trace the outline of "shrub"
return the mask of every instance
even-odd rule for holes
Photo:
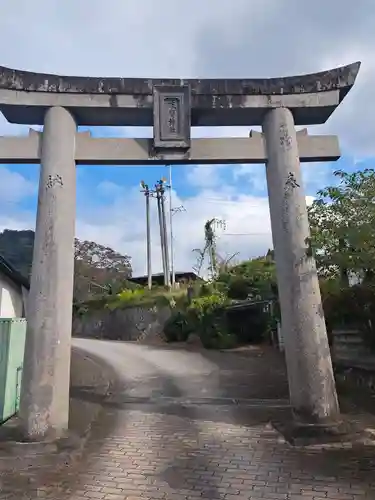
[[[196,290],[195,296],[200,297],[206,297],[210,296],[215,295],[215,288],[213,283],[204,283],[202,284],[198,284],[198,290]]]
[[[248,297],[251,290],[250,286],[249,281],[241,276],[233,276],[229,281],[227,285],[228,287],[228,297],[232,299],[239,300],[243,300]]]
[[[233,347],[236,343],[236,338],[228,332],[226,321],[226,316],[224,307],[228,304],[228,299],[225,294],[217,292],[210,295],[200,297],[193,299],[188,309],[188,317],[192,328],[199,336],[204,347],[209,348],[226,348]]]
[[[323,306],[327,327],[329,333],[336,327],[350,327],[357,328],[360,332],[365,342],[370,348],[375,349],[375,285],[371,283],[365,283],[348,287],[341,287],[337,283],[324,283],[321,287]]]
[[[133,289],[126,289],[117,294],[118,299],[125,302],[132,301],[136,301],[145,296],[145,289],[140,288],[137,288]]]
[[[177,311],[167,320],[164,326],[164,334],[167,342],[179,342],[186,341],[189,335],[192,331],[192,325],[188,318],[186,314],[180,311]]]
[[[236,337],[241,344],[256,343],[262,342],[270,333],[272,325],[272,318],[269,313],[263,311],[263,308],[255,305],[245,309],[232,310],[227,313],[228,328]]]
[[[112,310],[120,308],[140,305],[144,301],[145,295],[145,288],[138,288],[136,289],[126,289],[121,291],[114,297],[112,301],[108,301],[106,307]]]

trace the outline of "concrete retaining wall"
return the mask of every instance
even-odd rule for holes
[[[364,343],[361,334],[356,329],[337,329],[332,332],[332,344],[331,348],[333,361],[335,365],[335,370],[340,379],[349,382],[355,386],[360,387],[364,387],[375,392],[375,356]]]
[[[332,343],[331,350],[333,359],[346,359],[351,358],[356,359],[361,357],[370,355],[371,354],[369,350],[365,345],[363,341],[362,337],[358,330],[352,329],[335,329],[332,333]]]
[[[101,339],[131,341],[139,341],[156,338],[162,334],[164,325],[171,313],[169,307],[158,308],[134,307],[135,308],[118,309],[111,311],[108,309],[87,312],[82,316],[73,318],[73,335],[80,337]]]

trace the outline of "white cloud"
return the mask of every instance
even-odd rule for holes
[[[261,253],[271,245],[271,239],[269,229],[268,203],[267,199],[242,196],[236,201],[219,200],[220,193],[206,190],[196,196],[181,200],[174,192],[173,201],[174,207],[183,204],[187,212],[176,213],[173,217],[175,261],[175,269],[183,271],[191,269],[197,259],[191,250],[204,247],[204,224],[211,217],[221,217],[227,221],[227,231],[233,233],[246,232],[257,233],[251,242],[243,238],[227,237],[221,237],[218,242],[218,251],[222,253],[240,251],[240,256],[244,258]],[[111,225],[96,226],[87,224],[80,220],[77,227],[78,236],[84,236],[112,246],[132,256],[134,274],[144,274],[146,270],[146,263],[144,203],[138,192],[134,192],[127,199],[123,197],[120,203],[115,202],[113,207],[106,208],[104,212],[111,215]],[[161,272],[161,261],[159,232],[157,220],[156,205],[152,204],[152,244],[153,254],[152,262],[154,272]],[[135,236],[134,226],[137,228]]]
[[[257,197],[250,195],[236,194],[236,187],[230,184],[220,187],[200,189],[198,195],[182,198],[173,190],[171,203],[174,207],[183,205],[187,211],[176,213],[173,217],[175,269],[181,271],[190,271],[196,262],[196,256],[192,250],[196,248],[204,248],[204,225],[207,220],[216,217],[226,220],[226,231],[220,231],[217,243],[218,253],[224,257],[239,252],[238,259],[245,259],[263,254],[272,246],[268,201],[267,197]],[[132,257],[133,273],[137,275],[146,273],[145,204],[144,197],[140,194],[138,185],[130,189],[106,181],[97,185],[98,194],[110,196],[110,203],[103,206],[84,205],[77,213],[76,232],[78,238],[90,240],[109,246]],[[4,215],[0,215],[0,231],[6,228],[17,229],[35,229],[35,215],[29,212],[18,212],[14,207]],[[151,203],[152,255],[153,272],[161,272],[160,238],[156,203],[154,198]],[[29,193],[28,182],[19,174],[14,174],[19,186],[24,186],[17,192],[23,192],[23,196]],[[307,196],[307,202],[311,203],[313,198]],[[95,200],[95,191],[91,195]],[[167,196],[166,208],[169,208]]]
[[[346,2],[344,11],[342,0],[316,1],[313,6],[306,9],[301,0],[233,0],[229,3],[225,0],[216,0],[214,9],[209,1],[190,0],[189,4],[180,0],[142,0],[111,0],[107,2],[91,0],[89,6],[83,2],[78,5],[76,0],[40,0],[33,2],[26,0],[1,1],[0,44],[7,49],[2,52],[1,64],[16,68],[34,71],[87,76],[101,76],[202,78],[209,77],[265,77],[312,72],[348,63],[358,59],[363,61],[357,84],[322,130],[339,134],[345,149],[350,148],[353,155],[375,153],[372,131],[375,127],[375,117],[371,104],[375,99],[375,58],[373,48],[375,41],[375,5],[373,0],[362,0],[360,10],[355,2]],[[25,128],[14,126],[5,130],[11,133],[24,132]],[[202,135],[218,134],[202,129],[194,133]],[[246,128],[233,134],[247,135]],[[4,131],[4,121],[0,121],[0,134]],[[340,24],[336,21],[340,11]],[[15,39],[20,43],[9,43]]]
[[[181,271],[190,271],[196,262],[196,256],[192,250],[196,248],[204,248],[204,225],[207,220],[216,217],[224,219],[226,223],[226,231],[221,231],[217,243],[218,253],[224,257],[239,252],[238,259],[245,259],[264,254],[272,245],[269,213],[268,198],[241,194],[234,199],[234,187],[219,189],[203,189],[195,196],[182,199],[173,191],[173,206],[184,205],[186,212],[176,213],[173,217],[175,269]],[[144,200],[137,187],[118,194],[111,205],[93,210],[89,208],[86,213],[79,213],[77,223],[77,236],[82,239],[89,239],[112,247],[131,256],[134,275],[146,274],[145,208]],[[161,254],[156,202],[151,203],[152,262],[153,272],[161,272]],[[307,197],[307,203],[311,203],[314,197]]]
[[[12,213],[8,215],[0,215],[0,232],[4,231],[5,229],[22,230],[28,229],[35,230],[35,216],[28,212],[19,212],[15,214]]]
[[[235,181],[245,181],[249,182],[251,191],[257,191],[255,192],[263,191],[267,189],[266,180],[266,169],[265,165],[240,164],[233,167],[233,173]]]
[[[122,190],[121,186],[112,182],[108,181],[102,181],[97,187],[98,193],[102,196],[109,197],[113,198],[111,197],[118,195]]]
[[[187,182],[192,186],[203,188],[212,188],[219,185],[222,181],[220,174],[220,170],[226,165],[194,165],[188,169],[186,177]]]
[[[0,166],[0,205],[3,205],[5,203],[12,203],[17,202],[26,197],[35,194],[37,187],[34,183],[29,181],[19,173],[11,171],[3,166]]]
[[[308,7],[299,0],[216,0],[214,8],[211,2],[167,0],[116,0],[87,2],[48,0],[1,0],[0,46],[4,48],[0,63],[10,67],[34,71],[89,76],[160,77],[267,77],[318,71],[360,59],[363,63],[356,85],[325,126],[312,127],[310,133],[335,133],[339,135],[342,148],[354,157],[362,159],[375,152],[375,115],[372,104],[375,100],[375,29],[375,4],[373,0],[362,0],[360,9],[356,2],[346,2],[343,10],[343,0],[317,1]],[[239,251],[242,258],[264,252],[271,243],[267,198],[241,195],[234,203],[232,186],[220,187],[218,180],[221,172],[219,167],[195,167],[189,171],[190,182],[202,189],[198,195],[182,200],[174,193],[174,205],[184,204],[188,212],[175,214],[176,268],[184,270],[193,264],[195,258],[190,250],[203,245],[203,225],[208,218],[219,216],[227,220],[229,233],[252,233],[244,236],[222,236],[218,242],[219,253]],[[110,205],[77,214],[77,236],[108,244],[132,256],[135,273],[145,273],[145,245],[144,200],[137,187],[123,196],[122,189],[105,182],[98,188],[110,198]],[[0,199],[13,203],[34,192],[36,187],[17,174],[7,171],[1,176]],[[236,178],[243,178],[253,190],[262,191],[265,187],[265,170],[263,166],[242,165],[233,168]],[[22,228],[35,226],[34,215],[14,212],[14,206],[0,217],[0,227]],[[218,129],[193,129],[193,137],[248,136],[249,126]],[[323,166],[305,165],[304,182],[326,185],[326,171]],[[156,210],[153,204],[153,265],[155,271],[160,271],[160,253]],[[151,129],[130,127],[106,130],[108,135],[124,135],[135,137],[151,136]],[[26,134],[29,127],[8,124],[0,115],[0,134]]]

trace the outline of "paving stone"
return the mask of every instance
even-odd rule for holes
[[[278,409],[232,405],[207,404],[188,406],[159,403],[156,398],[153,404],[123,404],[118,394],[114,402],[105,406],[101,420],[95,426],[83,460],[73,471],[66,469],[67,481],[55,496],[48,497],[57,500],[97,499],[102,500],[195,500],[199,499],[222,500],[338,500],[375,499],[375,448],[363,445],[351,448],[341,447],[329,449],[293,448],[284,441],[268,422],[280,414]],[[124,369],[131,381],[118,390],[133,396],[161,393],[171,397],[177,392],[186,393],[187,397],[203,397],[201,392],[204,388],[207,398],[279,398],[286,397],[286,378],[282,360],[275,353],[241,356],[229,353],[185,352],[175,350],[147,349],[143,346],[130,347],[117,343],[115,349],[122,363],[133,356],[137,363]],[[132,382],[130,371],[138,369],[142,371]],[[0,498],[21,499],[20,495],[4,496]]]

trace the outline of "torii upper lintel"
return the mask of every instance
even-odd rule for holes
[[[66,76],[38,73],[0,67],[0,110],[9,122],[32,125],[43,125],[46,110],[51,107],[60,106],[68,109],[74,115],[77,125],[94,126],[153,126],[154,87],[188,87],[191,95],[191,126],[261,126],[268,110],[277,107],[286,107],[292,111],[295,125],[308,125],[324,123],[350,90],[354,83],[361,64],[356,62],[346,66],[311,74],[277,78],[239,79],[158,79],[136,78],[105,78]]]

